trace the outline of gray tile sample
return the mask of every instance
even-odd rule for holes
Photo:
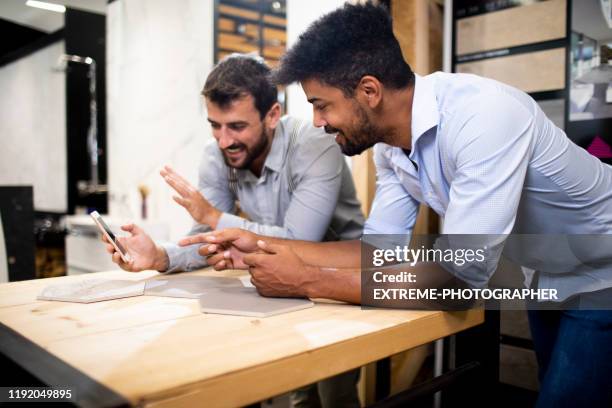
[[[243,284],[240,279],[236,278],[221,277],[199,276],[170,276],[165,278],[158,278],[147,281],[144,294],[148,296],[162,296],[169,297],[192,298],[196,299],[209,290],[217,288],[232,287],[242,288]]]
[[[299,310],[314,306],[313,302],[307,299],[289,298],[276,298],[260,296],[255,288],[249,287],[226,287],[208,291],[199,297],[200,308],[203,313],[210,313],[242,316],[259,317],[267,317]]]

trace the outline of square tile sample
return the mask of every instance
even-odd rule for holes
[[[237,278],[202,276],[182,276],[170,276],[166,278],[158,278],[147,281],[144,294],[148,296],[162,296],[169,297],[192,298],[197,299],[203,294],[212,289],[220,288],[239,287],[243,287],[242,281]]]
[[[90,279],[77,282],[52,285],[45,287],[37,297],[38,300],[58,301],[80,303],[89,303],[129,297],[140,296],[144,294],[145,284],[143,281],[98,279]]]
[[[264,297],[258,294],[257,290],[253,287],[226,287],[224,288],[212,289],[201,295],[199,299],[200,304],[200,308],[203,313],[207,313],[257,317],[267,317],[299,310],[314,306],[313,302],[307,299],[291,298],[282,298]]]

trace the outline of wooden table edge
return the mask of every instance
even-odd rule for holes
[[[15,363],[48,386],[70,388],[74,397],[74,403],[79,406],[84,407],[126,407],[131,405],[130,401],[120,394],[57,357],[45,349],[5,324],[0,322],[0,353]]]
[[[212,406],[244,406],[264,400],[291,390],[367,364],[459,332],[478,325],[484,322],[484,309],[473,309],[461,312],[440,312],[371,333],[327,345],[317,349],[277,359],[273,361],[242,369],[166,391],[139,397],[127,396],[135,406],[164,407],[192,406],[205,403]],[[348,347],[360,352],[351,355],[352,359],[351,364],[340,366],[331,364],[339,354],[346,353]],[[291,376],[283,376],[283,372],[295,370],[299,370],[303,373],[299,383],[290,381]],[[253,386],[235,389],[235,384],[249,384],[251,378],[264,379]],[[374,349],[358,350],[376,340],[381,340],[376,344],[385,346]],[[435,327],[436,323],[446,317],[456,321],[448,322],[447,327]],[[303,369],[313,364],[313,361],[327,362],[313,370]],[[414,331],[420,331],[416,336]]]

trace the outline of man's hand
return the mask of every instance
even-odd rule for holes
[[[196,188],[192,186],[189,182],[177,173],[169,166],[165,166],[159,173],[164,179],[180,196],[173,196],[174,201],[186,209],[192,217],[197,223],[209,225],[214,230],[222,213],[208,202]]]
[[[107,244],[106,249],[112,256],[113,262],[126,271],[133,272],[137,272],[145,270],[152,270],[165,271],[168,267],[168,260],[167,255],[164,249],[157,246],[151,238],[139,227],[134,224],[122,225],[121,229],[131,234],[131,237],[119,237],[117,238],[121,245],[127,250],[131,257],[131,261],[126,263],[122,260],[120,255],[103,234],[101,239]]]
[[[201,247],[198,251],[200,255],[207,257],[208,264],[212,266],[217,270],[228,269],[248,269],[248,265],[244,263],[243,259],[246,254],[259,251],[257,241],[262,237],[249,231],[236,228],[227,229],[189,236],[180,240],[178,245],[183,246],[201,243],[208,244]]]
[[[310,285],[317,280],[317,268],[306,265],[298,255],[288,246],[284,245],[267,243],[262,240],[258,240],[257,245],[263,251],[259,253],[252,253],[244,256],[244,262],[248,265],[251,276],[251,281],[256,287],[259,293],[264,296],[285,297],[308,297]]]

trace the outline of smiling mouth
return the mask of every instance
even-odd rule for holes
[[[246,149],[242,146],[234,146],[224,149],[225,154],[231,156],[235,156],[243,152]]]
[[[325,126],[324,127],[324,131],[329,134],[339,133],[340,131],[336,128],[332,127],[328,125],[327,125]]]

